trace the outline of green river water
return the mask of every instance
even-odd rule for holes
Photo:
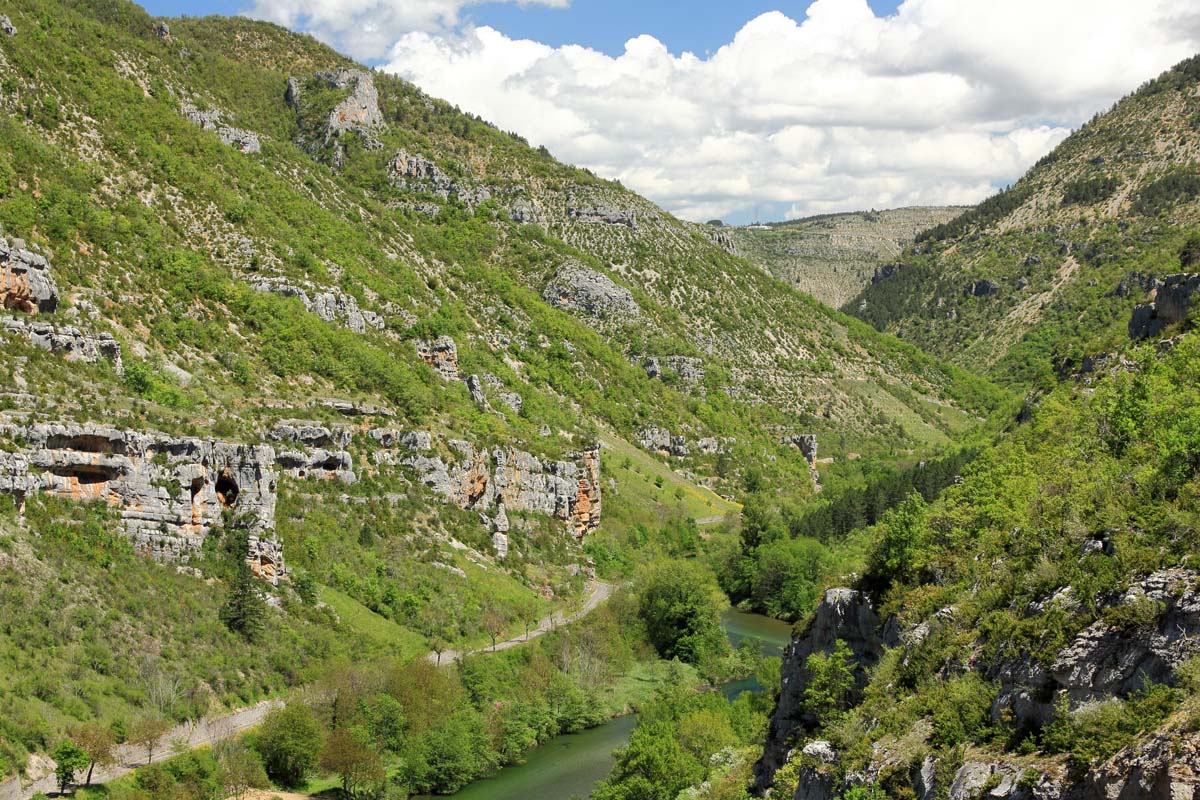
[[[608,776],[614,763],[613,751],[626,744],[636,723],[636,716],[619,717],[596,728],[576,734],[560,736],[530,751],[524,764],[504,768],[493,776],[476,782],[452,796],[453,800],[565,800],[588,797],[597,783]],[[760,641],[763,655],[780,656],[791,637],[791,625],[764,616],[746,613],[731,609],[722,614],[722,622],[731,644],[735,647],[746,638]],[[760,688],[753,678],[725,685],[722,690],[726,697],[732,699],[745,691],[755,691]]]

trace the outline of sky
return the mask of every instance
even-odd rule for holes
[[[152,0],[145,5],[154,14],[242,13],[307,32],[365,63],[412,80],[423,89],[550,149],[557,157],[621,182],[684,218],[742,223],[837,211],[918,205],[975,203],[1013,181],[1081,123],[1168,67],[1200,51],[1200,4],[1193,0],[715,0],[199,0]]]

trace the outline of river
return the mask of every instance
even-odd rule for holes
[[[563,800],[588,797],[597,783],[608,776],[614,764],[613,751],[626,744],[636,723],[636,716],[626,716],[614,719],[598,727],[580,733],[559,736],[528,752],[525,763],[504,768],[491,777],[477,781],[452,796],[453,800]],[[791,625],[771,618],[730,609],[722,615],[722,623],[730,643],[735,647],[745,639],[759,640],[764,656],[780,656],[791,637]],[[743,692],[760,690],[753,677],[722,686],[723,695],[732,700]]]

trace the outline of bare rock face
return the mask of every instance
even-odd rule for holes
[[[374,130],[385,125],[379,105],[378,94],[370,73],[361,70],[343,69],[331,72],[318,73],[316,78],[332,88],[343,89],[351,88],[350,94],[333,109],[326,124],[328,134],[335,136],[348,131],[355,131],[372,139]]]
[[[473,402],[488,409],[489,406],[483,385],[478,375],[472,374],[467,377],[466,382],[469,393]]]
[[[1155,602],[1163,611],[1154,625],[1130,630],[1120,630],[1100,621],[1081,632],[1070,646],[1060,653],[1051,668],[1051,676],[1075,706],[1118,696],[1126,696],[1152,683],[1173,683],[1174,669],[1189,657],[1200,652],[1200,591],[1197,587],[1198,574],[1187,569],[1171,569],[1155,573],[1134,584],[1122,599],[1121,604]]]
[[[192,104],[186,103],[181,106],[181,111],[184,116],[203,130],[215,131],[224,144],[234,147],[244,153],[257,153],[261,151],[261,143],[256,133],[243,129],[236,128],[223,123],[221,113],[215,109],[209,110],[201,110]]]
[[[251,280],[251,286],[257,291],[298,298],[305,308],[325,321],[342,325],[355,333],[364,334],[369,330],[383,331],[386,326],[383,317],[374,312],[360,308],[355,298],[336,289],[317,286],[307,281],[293,282],[281,277],[261,277]]]
[[[50,323],[0,316],[0,331],[20,336],[26,339],[35,347],[65,356],[66,360],[95,363],[103,359],[109,360],[119,375],[124,371],[120,343],[109,333],[87,334],[72,326],[55,326]]]
[[[0,307],[29,314],[52,313],[57,309],[59,301],[58,288],[50,272],[49,264],[43,256],[26,249],[22,239],[7,240],[0,237]]]
[[[285,474],[298,479],[336,480],[346,484],[353,484],[358,479],[353,469],[353,459],[347,451],[333,451],[322,449],[314,450],[285,450],[278,453],[276,459],[277,464]]]
[[[285,420],[278,423],[267,435],[272,441],[291,443],[310,448],[346,449],[352,438],[352,432],[345,427],[327,426],[322,423],[299,420]]]
[[[1101,619],[1080,632],[1048,668],[1026,658],[1002,665],[992,673],[1001,686],[992,710],[993,717],[1009,714],[1021,725],[1040,726],[1053,719],[1055,699],[1065,695],[1072,708],[1113,697],[1126,697],[1153,683],[1174,684],[1176,668],[1191,656],[1200,653],[1200,590],[1196,586],[1198,574],[1187,569],[1170,569],[1151,574],[1133,584],[1117,604],[1152,603],[1162,610],[1153,624],[1127,629],[1116,628]],[[1073,601],[1059,594],[1039,606]]]
[[[454,457],[445,457],[432,453],[432,434],[421,432],[403,433],[378,428],[369,434],[384,448],[373,455],[374,461],[380,467],[394,466],[414,471],[420,483],[458,507],[496,515],[491,522],[499,532],[507,532],[509,511],[532,512],[567,522],[577,537],[581,537],[598,527],[601,513],[600,458],[598,446],[586,449],[565,460],[554,461],[542,460],[527,452],[510,448],[478,449],[463,440],[450,440],[446,442]]]
[[[595,318],[620,322],[629,321],[640,316],[640,310],[631,293],[627,288],[620,286],[604,275],[577,263],[571,263],[561,266],[543,291],[543,298],[554,307],[565,310],[581,312]]]
[[[221,525],[225,512],[231,512],[234,525],[254,541],[255,571],[273,583],[283,568],[281,545],[273,539],[277,481],[274,448],[152,433],[131,432],[98,425],[39,424],[26,427],[4,426],[0,432],[23,445],[16,453],[0,453],[0,490],[22,497],[30,493],[46,493],[77,501],[104,502],[120,511],[125,531],[137,548],[163,560],[187,561],[215,526]]]
[[[1200,796],[1200,736],[1195,733],[1183,734],[1177,730],[1163,732],[1148,741],[1125,748],[1104,764],[1091,769],[1084,779],[1065,795],[1066,800],[1123,800],[1137,798],[1191,799]]]
[[[424,362],[430,366],[442,377],[447,380],[458,380],[460,376],[457,347],[453,339],[448,336],[442,336],[432,340],[420,340],[415,343],[417,354]]]
[[[1136,305],[1128,326],[1128,332],[1131,339],[1137,339],[1155,336],[1171,325],[1183,321],[1186,317],[1194,295],[1200,290],[1200,274],[1177,274],[1168,276],[1159,285],[1153,303]]]
[[[785,652],[782,667],[782,687],[776,708],[772,715],[763,756],[755,766],[756,783],[761,790],[771,786],[775,773],[787,760],[793,735],[798,731],[812,726],[815,721],[804,711],[804,693],[810,679],[806,662],[812,654],[832,651],[838,640],[844,640],[854,654],[856,679],[860,689],[866,682],[866,671],[878,661],[886,644],[879,619],[866,594],[847,588],[834,588],[827,591],[803,634],[793,639]]]

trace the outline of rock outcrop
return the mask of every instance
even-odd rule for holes
[[[400,188],[432,194],[444,200],[455,199],[472,209],[492,197],[491,190],[472,181],[454,181],[431,160],[418,154],[411,154],[401,149],[388,163],[388,174],[393,185]]]
[[[448,336],[442,336],[432,340],[418,340],[415,344],[417,355],[436,372],[446,380],[460,380],[460,374],[457,347],[453,339]]]
[[[689,456],[690,450],[685,437],[673,434],[668,430],[654,425],[638,431],[635,438],[639,445],[644,449],[666,455],[681,457]]]
[[[640,309],[629,290],[617,284],[606,276],[579,263],[569,263],[560,267],[543,291],[543,298],[554,307],[565,310],[581,312],[595,318],[620,322],[629,321],[640,316]]]
[[[375,428],[369,435],[384,448],[374,454],[375,465],[401,467],[415,472],[417,481],[459,508],[476,510],[486,515],[494,512],[497,530],[500,519],[507,527],[507,513],[513,511],[530,512],[552,517],[568,523],[577,537],[581,537],[598,527],[601,513],[600,456],[598,447],[586,449],[565,460],[544,460],[526,452],[510,448],[478,449],[463,440],[448,440],[442,453],[434,453],[434,436],[425,432],[404,432]]]
[[[971,283],[965,288],[964,293],[970,297],[988,297],[997,294],[1000,290],[1000,286],[993,281],[986,279],[981,279]]]
[[[666,356],[656,357],[652,356],[645,359],[642,366],[648,377],[653,379],[662,378],[664,368],[674,372],[683,383],[690,385],[700,384],[704,380],[703,359],[684,356]]]
[[[99,425],[36,424],[29,426],[0,426],[0,434],[18,445],[14,452],[0,451],[0,490],[23,499],[27,494],[46,493],[77,501],[103,502],[119,511],[126,533],[137,548],[163,560],[187,561],[228,512],[234,526],[251,538],[255,572],[274,583],[283,568],[282,545],[273,539],[277,483],[274,449],[269,446],[256,446],[153,433],[132,432]]]
[[[46,322],[4,316],[0,316],[0,331],[25,338],[35,347],[65,356],[68,361],[82,361],[88,363],[95,363],[103,359],[109,360],[118,374],[123,373],[123,363],[120,343],[109,333],[87,334],[73,326],[56,326]]]
[[[380,146],[375,133],[386,124],[379,105],[378,94],[371,73],[357,69],[341,69],[314,74],[311,80],[330,89],[349,90],[348,94],[331,110],[322,127],[325,144],[329,144],[345,133],[354,132],[361,136],[366,147],[376,149]],[[304,81],[296,77],[290,77],[285,99],[297,111],[301,110],[304,90]]]
[[[7,36],[17,36],[18,30],[7,15],[0,15],[0,28]]]
[[[570,220],[587,223],[597,223],[624,226],[636,231],[638,227],[636,213],[631,210],[622,210],[605,207],[593,207],[589,208],[577,207],[569,207],[566,212]]]
[[[0,307],[29,314],[50,313],[57,309],[59,301],[58,288],[51,274],[48,261],[39,254],[27,249],[23,240],[15,239],[10,242],[0,237]]]
[[[1200,288],[1200,274],[1174,274],[1166,277],[1158,287],[1154,300],[1150,303],[1137,305],[1132,314],[1128,327],[1128,335],[1134,340],[1158,335],[1169,326],[1185,320],[1194,296]]]
[[[866,671],[878,661],[886,644],[880,621],[868,597],[859,591],[846,588],[828,589],[803,634],[793,639],[785,652],[781,670],[782,686],[776,708],[772,715],[763,755],[755,767],[756,784],[761,790],[771,786],[776,771],[786,762],[796,735],[812,726],[815,721],[804,709],[804,693],[810,679],[806,661],[813,654],[832,651],[838,639],[846,642],[854,656],[856,681],[860,689],[866,682]]]
[[[181,113],[190,121],[197,125],[203,130],[208,130],[216,132],[221,141],[225,144],[233,147],[244,153],[257,153],[261,151],[261,143],[256,133],[224,124],[221,113],[216,110],[201,110],[192,104],[186,103],[181,106]]]
[[[903,265],[899,263],[891,263],[876,268],[871,278],[871,284],[876,285],[888,280],[898,274]]]
[[[291,420],[278,423],[268,434],[268,438],[285,446],[293,446],[277,453],[275,461],[285,474],[300,479],[317,479],[336,480],[349,484],[356,482],[352,456],[345,450],[352,438],[352,432],[345,428],[325,426],[319,423]]]
[[[1000,665],[991,675],[1001,686],[992,710],[993,717],[1009,716],[1020,725],[1038,727],[1052,720],[1056,701],[1065,696],[1072,708],[1114,697],[1126,697],[1151,684],[1174,684],[1176,667],[1200,651],[1200,591],[1197,572],[1173,568],[1152,574],[1134,583],[1116,605],[1144,604],[1159,611],[1154,623],[1125,629],[1100,620],[1080,632],[1047,668],[1027,658]],[[1061,592],[1030,610],[1037,614],[1052,606],[1076,603],[1067,592]],[[1104,540],[1096,540],[1103,549]]]
[[[336,289],[317,286],[307,281],[294,282],[282,277],[258,277],[250,281],[252,287],[257,291],[298,298],[307,310],[328,322],[342,325],[355,333],[364,334],[369,330],[383,331],[386,326],[383,317],[374,312],[360,308],[355,298]]]

